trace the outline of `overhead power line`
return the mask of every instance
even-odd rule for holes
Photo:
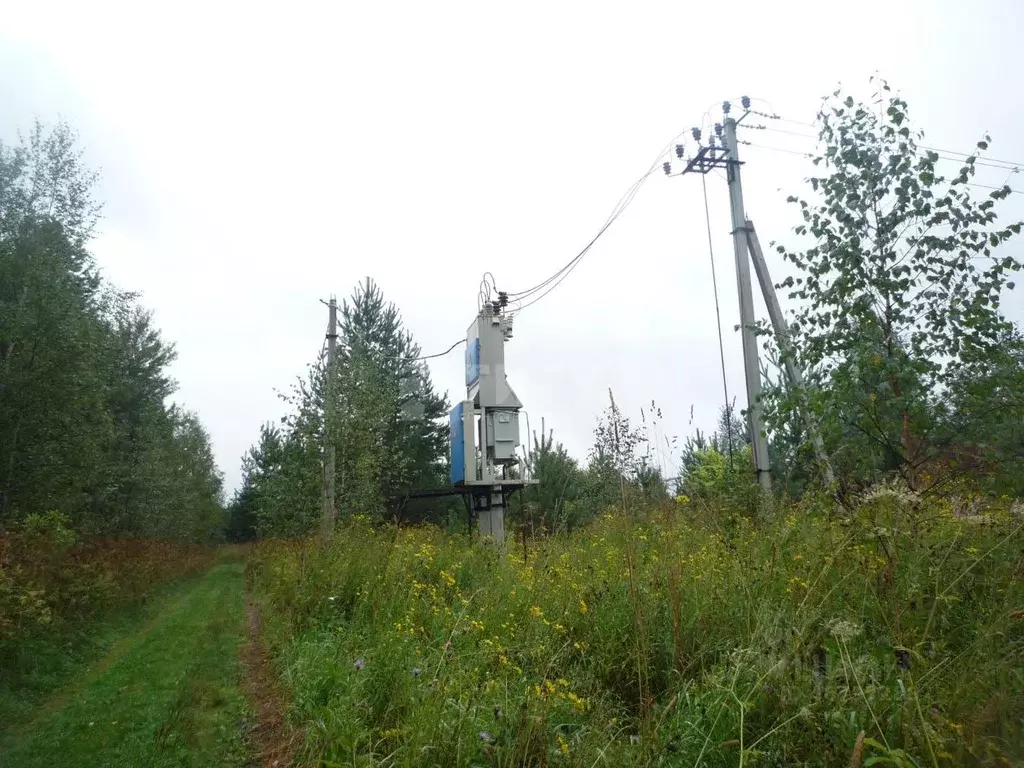
[[[443,357],[449,354],[457,347],[461,344],[465,344],[467,339],[463,338],[454,343],[447,349],[443,352],[427,355],[421,355],[417,357],[405,358],[401,358],[405,362],[418,361]]]
[[[457,347],[461,344],[466,343],[466,339],[462,338],[452,344],[445,351],[426,355],[421,355],[410,357],[391,356],[392,358],[403,362],[411,362],[438,358],[443,357],[449,354]],[[322,357],[325,349],[328,343],[329,331],[323,342],[318,357]],[[320,300],[323,304],[328,305],[328,302]],[[366,342],[366,338],[362,338],[361,341]],[[493,275],[491,279],[493,283]]]
[[[517,313],[538,302],[558,287],[579,264],[595,244],[632,202],[647,179],[655,172],[665,155],[686,130],[677,133],[662,149],[655,158],[649,169],[630,186],[622,196],[603,225],[585,247],[557,271],[541,282],[523,291],[511,291],[506,294],[510,300],[519,305],[512,312]]]
[[[1024,168],[1024,162],[1015,161],[985,156],[977,156],[971,153],[919,144],[918,149],[939,153],[941,159],[957,162],[961,162],[964,158],[975,157],[974,165],[990,167],[1011,171]],[[805,132],[796,131],[773,127],[769,125],[747,126],[750,128],[815,140],[819,139],[817,135]],[[811,124],[794,121],[787,121],[810,127],[816,127]],[[766,115],[770,119],[786,120],[775,115]],[[753,113],[765,117],[766,113]]]
[[[716,316],[724,399],[730,468],[732,467],[733,453],[732,421],[728,388],[720,307],[714,254],[712,233],[706,182],[706,175],[701,174],[706,224]]]
[[[517,312],[535,303],[552,291],[574,270],[594,245],[630,204],[645,181],[653,173],[656,166],[652,166],[650,170],[642,176],[624,193],[608,218],[592,239],[586,244],[584,248],[562,267],[542,282],[526,290],[507,293],[510,299],[517,302],[522,302],[540,293],[537,297],[517,308]]]
[[[813,153],[766,145],[745,140],[739,140],[740,144],[771,151],[807,158],[814,158]],[[975,161],[974,165],[984,165],[1001,170],[1009,171],[1010,175],[1021,172],[1020,170],[1024,165],[1017,167],[1004,166]],[[964,182],[966,186],[995,190],[1000,190],[1004,187],[973,182]],[[961,159],[939,155],[940,159],[953,162],[963,162]],[[1010,194],[1024,194],[1022,191],[1011,187]]]
[[[746,140],[739,140],[738,143],[752,147],[774,151],[782,153],[795,155],[806,158],[813,157],[810,153],[766,145],[764,145]]]

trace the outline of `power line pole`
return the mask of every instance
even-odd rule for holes
[[[753,224],[746,218],[742,195],[740,161],[738,157],[737,120],[728,116],[731,106],[727,101],[723,104],[724,122],[714,125],[714,132],[706,144],[701,142],[701,128],[692,129],[693,139],[699,144],[695,154],[687,160],[684,145],[675,145],[675,155],[686,163],[681,173],[673,174],[671,161],[662,163],[666,176],[700,173],[704,177],[713,170],[726,169],[729,189],[735,261],[739,296],[745,377],[748,400],[747,418],[753,441],[753,452],[758,483],[765,492],[771,491],[770,464],[767,439],[763,434],[763,411],[761,403],[761,377],[754,324],[753,294],[749,267],[752,260],[782,355],[784,368],[791,384],[801,397],[800,407],[826,485],[832,486],[835,476],[817,422],[803,395],[803,378],[791,347],[788,327],[784,319]],[[749,115],[750,100],[743,96],[742,105]],[[710,249],[710,222],[708,218],[709,245]],[[722,140],[716,144],[716,136]],[[707,202],[705,186],[705,207]]]
[[[770,465],[767,440],[764,434],[761,399],[761,378],[758,357],[750,268],[746,230],[746,219],[742,192],[735,118],[726,117],[724,124],[725,143],[729,154],[726,165],[732,222],[732,231],[738,287],[744,367],[748,404],[747,415],[751,432],[755,465],[758,483],[765,492],[771,491]]]
[[[324,412],[325,426],[324,474],[325,480],[325,492],[322,525],[322,536],[325,541],[329,540],[333,533],[336,516],[335,499],[335,460],[334,429],[335,393],[334,394],[337,332],[337,301],[333,295],[329,302],[329,319],[327,337],[326,399]]]

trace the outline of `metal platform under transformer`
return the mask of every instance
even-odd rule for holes
[[[489,512],[494,508],[499,507],[498,499],[500,495],[500,509],[506,509],[508,501],[514,493],[529,485],[534,485],[536,481],[520,479],[502,479],[492,483],[466,484],[454,485],[431,489],[410,490],[392,499],[397,503],[395,511],[395,521],[401,524],[406,506],[410,500],[462,496],[466,505],[468,530],[472,533],[474,514],[481,512]]]

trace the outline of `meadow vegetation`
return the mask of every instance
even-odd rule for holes
[[[683,499],[631,520],[615,508],[581,529],[499,552],[434,528],[374,527],[361,518],[350,519],[327,550],[305,541],[269,541],[261,544],[248,567],[267,610],[269,636],[293,698],[291,722],[305,731],[298,765],[409,766],[848,765],[856,748],[867,765],[1015,765],[1024,751],[1024,579],[1024,522],[996,502],[978,519],[958,518],[948,503],[925,504],[909,491],[881,487],[864,497],[850,516],[835,517],[831,499],[809,498],[780,507],[766,526]]]
[[[110,632],[131,623],[131,614],[173,582],[196,574],[210,567],[216,554],[211,548],[195,544],[144,539],[80,539],[58,514],[28,516],[21,524],[0,537],[0,721],[9,726],[23,719],[40,699],[72,677],[83,663],[103,650],[110,640]]]

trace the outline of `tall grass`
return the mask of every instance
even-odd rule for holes
[[[505,554],[432,528],[375,528],[358,519],[341,528],[329,551],[309,542],[266,542],[252,556],[249,573],[263,602],[269,640],[292,696],[291,724],[305,732],[300,765],[415,766],[850,765],[850,761],[894,765],[1019,765],[1024,756],[1024,540],[1020,521],[997,509],[980,521],[957,520],[948,508],[920,509],[916,500],[896,491],[877,493],[846,520],[830,519],[809,501],[778,511],[773,521],[759,526],[737,517],[717,526],[722,513],[681,504],[633,522],[612,511],[582,531],[512,548]]]

